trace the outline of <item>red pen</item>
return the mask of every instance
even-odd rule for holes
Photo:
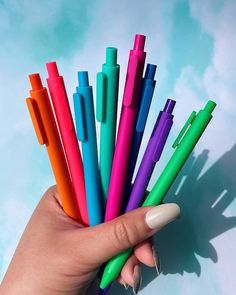
[[[47,81],[51,97],[61,136],[69,169],[71,175],[72,181],[73,186],[78,204],[83,224],[85,225],[89,225],[88,215],[86,201],[86,195],[84,177],[83,165],[81,155],[77,138],[73,121],[71,113],[68,99],[64,82],[63,77],[59,75],[59,74],[56,62],[51,62],[46,64],[47,69],[49,77],[48,76]]]

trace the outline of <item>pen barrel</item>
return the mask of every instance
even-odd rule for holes
[[[83,116],[85,132],[85,137],[82,141],[82,149],[84,165],[84,171],[86,192],[88,213],[89,217],[89,224],[92,226],[103,222],[103,212],[101,196],[101,192],[100,177],[98,167],[97,142],[96,135],[95,118],[93,101],[92,86],[86,87],[77,87],[76,92],[80,95],[82,99],[83,109]]]
[[[139,151],[140,148],[143,135],[143,132],[135,132],[133,138],[131,149],[130,159],[128,169],[125,186],[123,199],[122,206],[122,212],[125,212],[129,200],[132,187],[131,188],[133,176],[137,160]]]
[[[125,211],[126,213],[139,207],[142,202],[143,198],[149,182],[156,163],[156,162],[153,161],[149,151],[147,149],[147,151],[144,155],[134,182],[130,197]]]
[[[122,206],[122,212],[124,212],[127,206],[128,201],[131,190],[132,181],[135,168],[140,148],[147,119],[156,82],[154,78],[156,66],[148,64],[145,74],[145,78],[142,79],[142,84],[139,103],[138,108],[138,114],[136,120],[136,125],[133,137],[131,148],[131,152],[126,180],[123,199]],[[152,91],[149,90],[152,89]]]
[[[58,124],[68,165],[77,201],[82,219],[83,225],[88,225],[88,215],[86,203],[86,197],[85,184],[84,177],[83,164],[74,125],[69,103],[65,87],[64,81],[62,76],[52,78],[48,78],[47,81],[49,88],[50,93]]]
[[[126,175],[128,167],[132,139],[136,113],[134,108],[130,108],[127,112],[126,108],[123,108],[122,111],[118,134],[114,155],[113,161],[110,181],[106,209],[105,221],[111,220],[119,216],[120,212],[121,206],[124,190]],[[129,124],[126,123],[129,122]]]
[[[144,202],[142,206],[149,206],[156,205],[160,204],[180,171],[196,144],[200,138],[211,119],[212,115],[202,109],[195,118],[189,129],[182,140],[163,171],[150,193]]]
[[[115,144],[117,117],[118,89],[119,81],[119,73],[120,69],[119,65],[117,65],[112,67],[105,64],[104,63],[102,71],[105,76],[105,95],[104,117],[101,123],[100,136],[100,167],[101,183],[103,200],[105,205],[107,200],[108,190],[110,179],[111,169],[113,159]]]
[[[67,215],[75,219],[80,221],[80,216],[76,201],[68,168],[59,134],[54,116],[46,88],[41,89],[43,90],[35,91],[31,91],[32,98],[36,101],[37,105],[46,135],[46,146],[48,153],[49,158],[56,182],[58,191],[61,199],[63,208]]]

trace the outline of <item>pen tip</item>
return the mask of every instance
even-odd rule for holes
[[[140,50],[140,51],[144,50],[145,41],[146,37],[145,36],[140,34],[136,34],[135,37],[134,45],[133,49],[136,50]]]
[[[86,71],[79,71],[78,74],[78,79],[79,87],[88,87],[89,85],[88,72]]]
[[[212,113],[216,106],[216,103],[214,101],[210,100],[209,100],[206,105],[204,109],[206,111],[210,113]]]
[[[39,90],[43,88],[42,82],[40,77],[39,73],[33,73],[35,74],[30,74],[29,77],[30,83],[33,91],[34,90]]]
[[[117,48],[111,47],[107,47],[106,50],[106,65],[112,66],[116,66],[117,62]]]
[[[57,64],[54,60],[53,62],[50,62],[46,63],[46,67],[48,72],[49,78],[54,78],[59,77],[59,74]]]
[[[147,64],[147,65],[144,77],[145,79],[149,79],[153,80],[154,79],[157,66],[153,64]]]
[[[164,109],[164,112],[166,112],[170,114],[171,114],[175,106],[176,101],[171,99],[167,99]]]

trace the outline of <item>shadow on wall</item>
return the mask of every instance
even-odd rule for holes
[[[184,272],[193,273],[200,277],[201,272],[201,266],[197,258],[196,254],[204,258],[210,258],[215,264],[218,259],[216,250],[211,243],[211,240],[219,235],[236,226],[236,216],[226,217],[223,215],[224,211],[232,202],[236,195],[236,143],[232,149],[224,154],[221,158],[202,175],[199,177],[204,166],[208,158],[209,150],[205,150],[197,157],[192,154],[183,168],[182,171],[175,181],[165,199],[165,202],[176,202],[181,208],[181,219],[170,224],[156,235],[154,239],[156,249],[161,259],[162,275],[173,274],[177,273],[183,275]],[[153,269],[144,267],[143,272],[143,278],[142,289],[157,276]],[[114,284],[111,294],[133,294],[130,289],[130,293],[125,291],[123,287]]]

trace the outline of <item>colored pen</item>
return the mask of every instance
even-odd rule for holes
[[[140,107],[138,113],[136,121],[136,126],[134,132],[131,148],[130,158],[128,168],[124,193],[122,207],[124,211],[127,206],[127,202],[128,202],[131,190],[131,185],[134,172],[137,159],[141,144],[146,123],[151,103],[153,95],[156,82],[154,78],[156,70],[156,65],[151,64],[147,64],[147,65],[144,77],[142,80],[141,96],[139,101]]]
[[[74,189],[82,220],[84,225],[88,225],[88,216],[86,202],[86,197],[84,177],[83,165],[78,142],[72,117],[63,77],[59,75],[59,74],[56,62],[51,62],[46,64],[47,69],[49,77],[48,76],[47,81],[52,100],[52,102],[57,120],[65,152]]]
[[[31,97],[26,99],[27,106],[31,117],[38,140],[41,145],[45,144],[48,154],[49,158],[56,182],[58,191],[60,195],[62,203],[63,208],[67,215],[79,221],[81,217],[80,216],[79,211],[72,186],[72,184],[65,157],[62,145],[57,127],[53,112],[48,95],[47,90],[42,84],[39,74],[30,74],[29,77],[32,89],[30,92]]]
[[[97,73],[97,98],[96,102],[97,104],[96,113],[97,121],[101,122],[100,137],[100,173],[101,179],[102,195],[104,202],[104,206],[105,206],[107,198],[113,157],[115,144],[117,113],[118,91],[120,66],[117,63],[117,48],[108,47],[106,50],[106,61],[102,67],[102,72]]]
[[[130,52],[125,86],[120,119],[118,132],[111,173],[105,217],[105,222],[113,219],[119,215],[121,207],[128,165],[132,140],[135,122],[138,106],[138,102],[140,95],[141,82],[144,65],[146,54],[144,51],[145,36],[141,35],[135,35],[134,48]]]
[[[173,123],[173,117],[172,112],[174,108],[176,102],[174,100],[168,99],[165,105],[164,110],[160,112],[156,122],[150,138],[145,152],[138,171],[136,176],[126,210],[128,212],[140,206],[145,192],[151,177],[153,171],[156,164],[160,159],[161,155],[167,139]]]
[[[142,206],[155,206],[160,204],[189,156],[212,118],[212,113],[216,105],[216,103],[212,101],[208,101],[204,108],[197,113],[192,111],[192,113],[184,126],[181,131],[173,145],[176,150],[167,164],[154,186],[150,193],[144,202]],[[103,275],[100,285],[100,288],[104,289],[117,278],[121,270],[133,249],[127,249],[127,250],[119,254],[111,259],[106,266]]]
[[[89,224],[92,226],[103,222],[103,213],[101,193],[100,177],[99,172],[98,165],[97,144],[95,122],[93,99],[92,86],[89,86],[88,72],[84,71],[78,71],[78,79],[79,85],[76,89],[76,92],[73,96],[75,114],[77,134],[78,138],[82,143],[82,149],[84,165],[85,182],[86,190],[87,203],[89,218]]]

